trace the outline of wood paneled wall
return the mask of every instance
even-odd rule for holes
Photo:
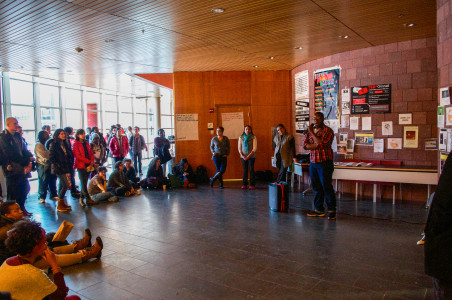
[[[186,114],[197,113],[199,122],[198,131],[199,141],[176,141],[177,157],[178,162],[182,157],[186,157],[194,168],[202,164],[207,168],[210,177],[215,173],[215,167],[211,159],[210,142],[216,131],[207,129],[207,123],[213,123],[215,128],[218,124],[217,107],[231,105],[250,105],[250,123],[257,138],[258,146],[256,157],[255,170],[264,170],[271,169],[271,158],[273,154],[271,139],[271,128],[279,123],[285,124],[291,133],[291,104],[292,98],[291,75],[290,71],[242,71],[238,72],[174,72],[174,92],[175,114]],[[237,140],[231,140],[231,154],[228,159],[228,167],[224,179],[240,179],[242,175],[242,168],[237,149]],[[225,135],[228,136],[228,129],[225,127]],[[209,112],[211,108],[215,109],[214,113]]]

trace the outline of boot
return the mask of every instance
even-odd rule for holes
[[[88,206],[97,205],[98,203],[90,198],[89,197],[86,201],[86,203]]]
[[[220,187],[219,185],[220,189],[222,189],[224,188],[223,184],[223,180],[222,176],[219,177]]]
[[[86,207],[86,203],[85,205],[84,200],[83,198],[79,198],[79,203],[81,207]]]
[[[84,262],[90,259],[95,257],[98,259],[101,257],[102,253],[103,245],[102,241],[100,237],[96,237],[96,241],[94,245],[93,246],[81,251],[82,253],[82,262]]]
[[[213,187],[214,182],[220,177],[220,173],[218,172],[213,176],[215,177],[210,178],[210,186]]]
[[[75,245],[74,250],[74,251],[78,251],[77,252],[91,246],[91,239],[92,233],[91,235],[90,229],[85,229],[85,236],[81,239],[72,243]]]
[[[61,212],[65,212],[66,211],[71,210],[71,206],[66,205],[64,201],[64,199],[58,199],[57,211]]]

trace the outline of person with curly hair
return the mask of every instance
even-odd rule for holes
[[[60,267],[57,263],[55,255],[47,246],[45,231],[37,221],[22,220],[14,224],[13,229],[7,232],[8,237],[5,242],[10,251],[18,255],[11,257],[5,261],[0,268],[0,290],[6,290],[10,292],[13,299],[42,299],[47,297],[50,299],[63,299],[72,300],[81,299],[77,296],[67,296],[69,290],[66,285],[63,274]],[[40,269],[32,264],[41,257],[49,264],[52,269],[54,279],[53,281]]]

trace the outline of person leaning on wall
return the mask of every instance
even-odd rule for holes
[[[214,162],[217,172],[210,180],[210,185],[212,188],[214,183],[218,178],[220,185],[220,189],[223,189],[224,185],[223,184],[223,174],[225,173],[227,165],[227,157],[230,153],[230,143],[228,137],[224,135],[224,128],[220,126],[216,130],[217,135],[212,138],[210,147],[212,154],[212,159]]]
[[[238,149],[240,156],[243,168],[243,178],[242,189],[247,189],[248,183],[248,168],[250,175],[250,182],[249,189],[251,190],[255,189],[255,174],[254,170],[255,158],[255,153],[257,149],[257,140],[253,133],[251,125],[246,125],[243,134],[239,137],[238,142]]]

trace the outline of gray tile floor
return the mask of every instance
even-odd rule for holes
[[[82,237],[84,228],[89,227],[94,235],[101,235],[105,245],[102,258],[62,269],[71,292],[84,299],[432,299],[431,280],[423,272],[423,247],[415,245],[421,233],[426,214],[423,204],[403,203],[392,206],[390,200],[375,204],[368,200],[354,201],[351,195],[338,201],[338,219],[332,222],[324,218],[309,218],[305,216],[306,209],[311,209],[312,193],[303,197],[296,191],[290,194],[291,202],[289,213],[277,213],[269,211],[267,185],[261,184],[256,191],[242,191],[237,183],[228,182],[224,190],[204,186],[190,190],[145,191],[139,196],[122,199],[117,203],[105,203],[89,208],[81,208],[76,200],[69,197],[68,203],[74,207],[72,213],[56,213],[54,201],[49,200],[43,205],[38,203],[36,193],[28,198],[27,207],[48,231],[56,230],[64,219],[76,224],[69,238],[73,240]]]

